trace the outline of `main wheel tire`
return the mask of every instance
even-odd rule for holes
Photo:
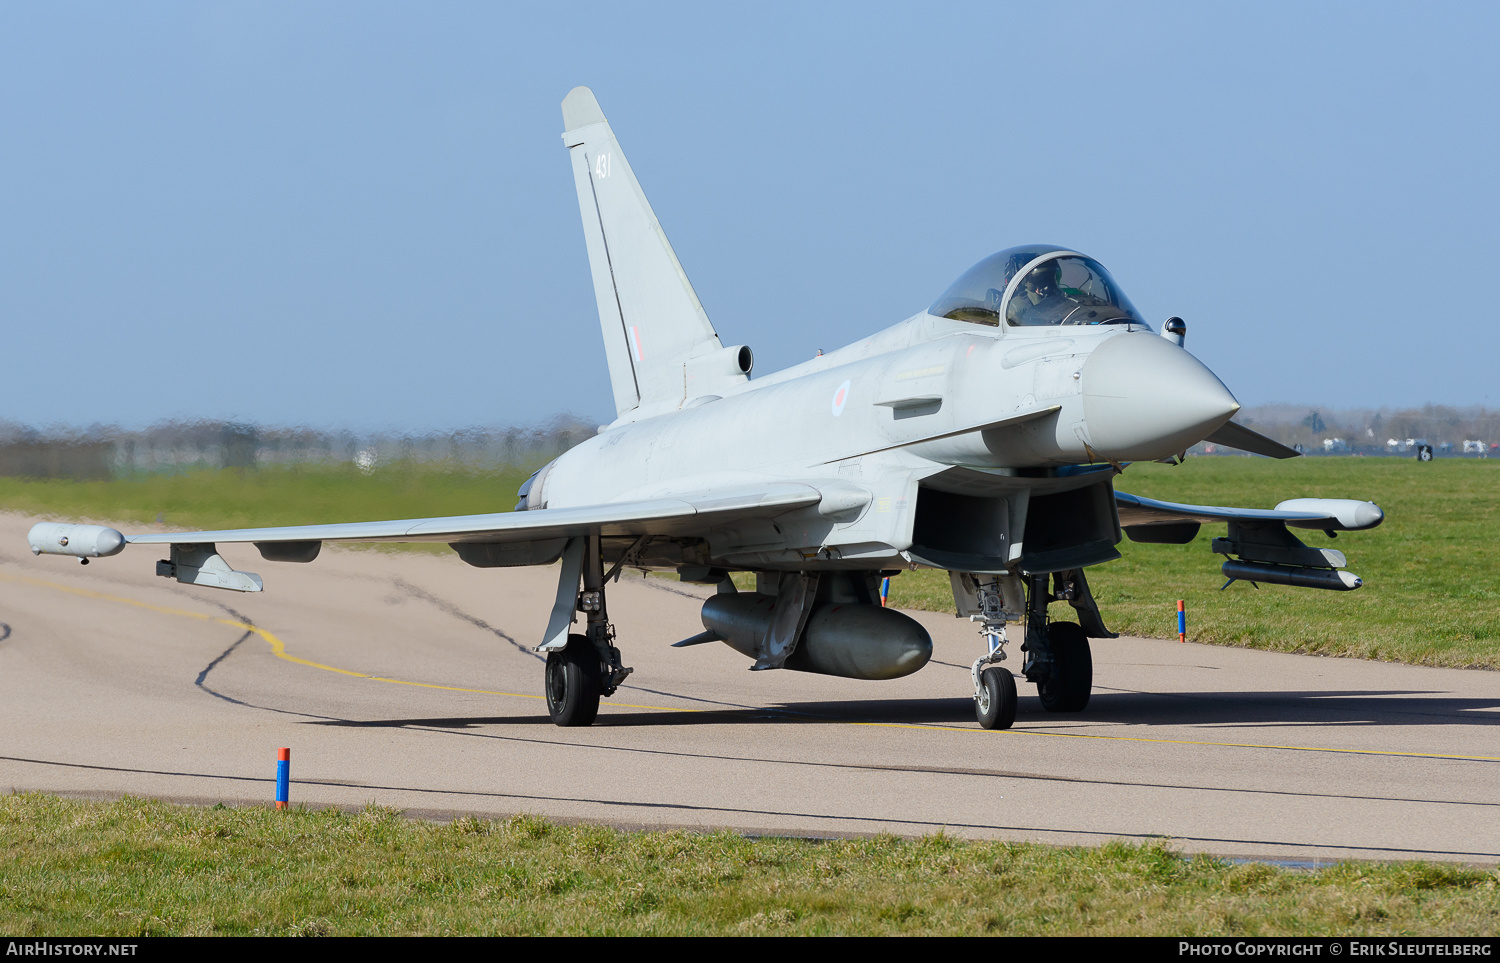
[[[601,690],[601,666],[595,646],[583,635],[570,635],[566,647],[561,651],[548,652],[545,673],[545,693],[551,721],[560,727],[582,727],[591,725],[597,716]]]
[[[1085,708],[1090,698],[1092,685],[1092,661],[1089,640],[1079,625],[1067,622],[1053,622],[1048,625],[1048,638],[1054,662],[1054,675],[1051,681],[1038,684],[1038,695],[1044,710],[1051,712],[1077,712]]]
[[[976,700],[976,713],[982,728],[994,730],[1011,728],[1015,718],[1017,703],[1016,688],[1012,672],[1002,667],[990,667],[981,672],[981,687]]]

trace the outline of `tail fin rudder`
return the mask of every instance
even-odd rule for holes
[[[576,87],[563,99],[564,142],[570,152],[617,413],[622,414],[637,407],[648,408],[685,398],[686,362],[723,348],[592,92],[586,87]]]

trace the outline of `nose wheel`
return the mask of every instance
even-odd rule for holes
[[[979,685],[976,690],[976,713],[981,726],[986,729],[1008,729],[1013,725],[1016,713],[1017,697],[1014,677],[1008,669],[992,665],[981,672]]]

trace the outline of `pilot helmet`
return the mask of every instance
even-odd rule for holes
[[[1041,295],[1047,294],[1057,287],[1059,279],[1059,262],[1054,259],[1045,262],[1034,268],[1021,282],[1021,290],[1030,293]]]

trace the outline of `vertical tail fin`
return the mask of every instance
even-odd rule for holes
[[[617,414],[639,407],[648,408],[685,398],[688,361],[722,350],[719,340],[592,92],[586,87],[576,87],[563,99],[564,143],[570,151]]]

